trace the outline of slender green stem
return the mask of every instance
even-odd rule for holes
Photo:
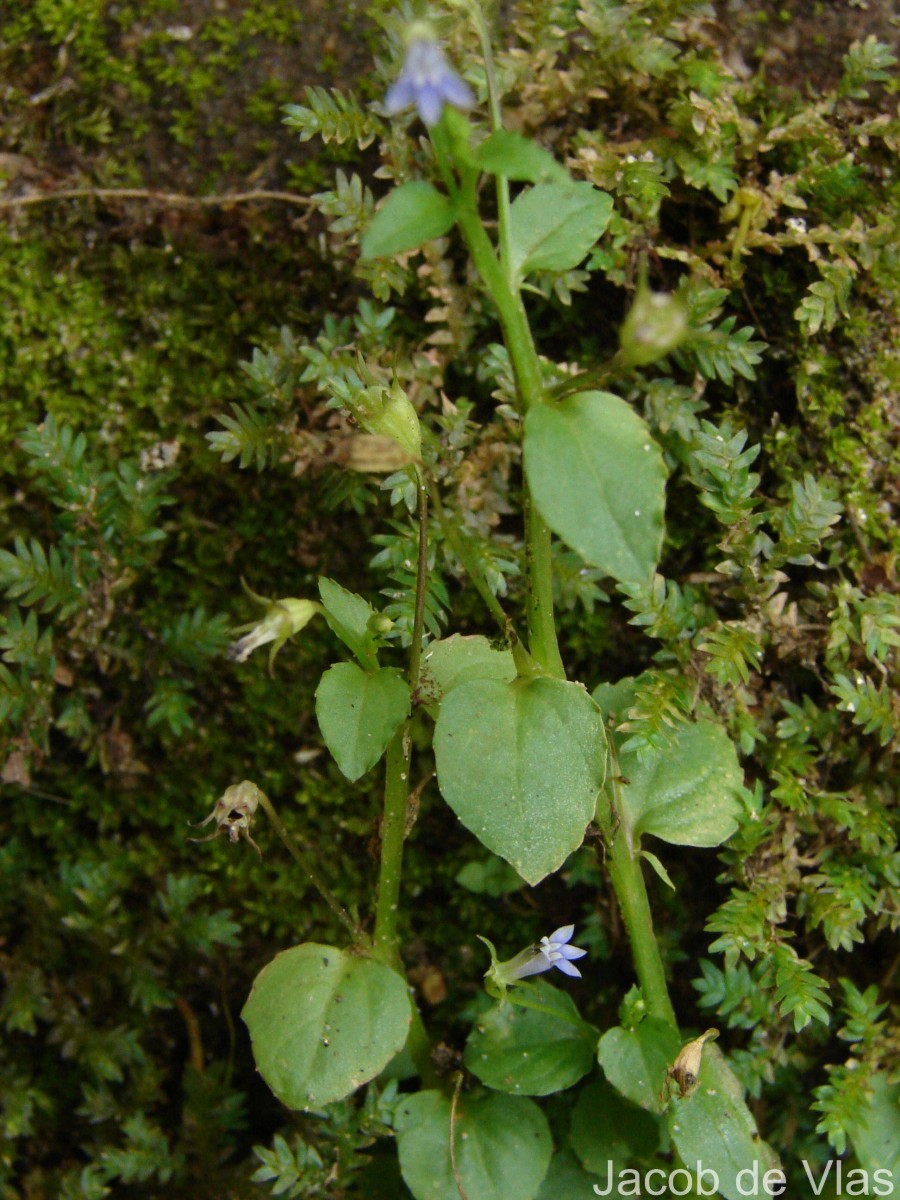
[[[398,923],[399,900],[408,798],[408,780],[410,760],[410,747],[407,721],[394,736],[387,750],[385,795],[382,825],[381,855],[373,952],[374,956],[405,978],[405,973],[399,950]],[[407,1046],[425,1087],[437,1086],[437,1076],[431,1057],[431,1046],[421,1015],[413,1001],[411,1022]]]
[[[381,852],[376,909],[373,953],[380,960],[405,977],[399,946],[398,919],[403,853],[406,832],[411,754],[409,721],[405,721],[392,739],[387,751],[384,802],[381,835]],[[414,621],[409,673],[410,689],[414,689],[418,681],[423,635],[428,549],[428,495],[423,477],[420,473],[417,479],[419,507],[419,538]],[[430,1042],[418,1009],[414,1003],[407,1046],[425,1087],[434,1087],[438,1082],[431,1056]]]
[[[526,513],[526,549],[530,586],[528,600],[528,612],[529,650],[548,675],[565,680],[566,676],[559,649],[554,618],[553,597],[551,532],[532,501],[531,493],[526,481],[525,497]]]
[[[417,487],[419,518],[419,532],[414,620],[409,670],[409,683],[411,691],[414,691],[418,683],[424,625],[424,620],[428,567],[428,493],[422,472],[417,471]]]
[[[543,398],[543,381],[538,357],[520,295],[498,262],[493,248],[476,213],[462,212],[459,222],[477,267],[497,304],[513,368],[522,412]],[[553,608],[552,563],[550,531],[533,503],[526,483],[526,520],[525,535],[529,587],[528,620],[529,650],[544,671],[555,677],[566,678],[558,646]]]
[[[481,5],[476,0],[472,1],[470,7],[478,31],[482,49],[488,95],[488,103],[492,132],[499,132],[503,127],[499,91],[496,80],[490,35]],[[501,267],[507,272],[510,258],[510,226],[509,217],[510,209],[509,186],[507,178],[498,173],[495,177],[498,214],[498,237]]]
[[[611,777],[606,786],[613,806],[612,830],[608,839],[610,876],[629,936],[636,971],[648,1015],[663,1019],[677,1029],[678,1025],[669,995],[663,963],[653,929],[651,912],[639,856],[639,849],[623,802],[619,770],[615,752],[611,747]]]
[[[409,721],[405,721],[393,737],[387,749],[384,803],[381,836],[380,870],[376,905],[375,954],[396,969],[402,969],[397,928],[397,920],[408,802],[411,749],[409,734]],[[413,626],[409,673],[410,691],[414,690],[418,682],[424,623],[425,597],[427,585],[428,533],[428,495],[423,474],[417,473],[419,521],[418,555]]]
[[[399,952],[397,924],[408,796],[408,785],[410,754],[408,731],[408,723],[404,722],[391,741],[387,749],[384,803],[381,833],[381,852],[375,922],[374,952],[381,960],[398,969],[403,969]]]
[[[497,308],[513,367],[521,409],[525,412],[532,404],[540,401],[543,391],[543,381],[538,357],[521,297],[498,258],[494,248],[475,209],[466,207],[458,213],[458,222],[475,264]]]
[[[335,915],[348,930],[356,945],[360,945],[366,939],[361,928],[334,896],[310,862],[307,856],[300,848],[296,840],[281,821],[268,797],[260,791],[257,800],[264,810],[276,833],[298,865]]]
[[[486,232],[476,207],[474,195],[464,198],[457,192],[457,220],[476,267],[497,307],[515,379],[520,411],[524,414],[544,398],[544,382],[539,359],[522,299],[518,279],[511,273],[508,249],[509,227],[508,192],[505,179],[500,178],[502,184],[498,190],[499,222],[501,252],[499,257]],[[553,610],[552,564],[550,531],[530,499],[526,482],[526,519],[525,536],[530,598],[528,605],[529,652],[541,669],[553,677],[566,678],[558,645]],[[445,131],[438,124],[433,132],[433,143],[443,174],[449,172],[449,147]],[[490,61],[490,47],[482,17],[480,24],[483,40],[487,41],[486,62]]]

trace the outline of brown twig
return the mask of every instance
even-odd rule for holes
[[[48,191],[8,198],[0,198],[0,210],[24,207],[70,199],[89,198],[101,200],[143,200],[174,207],[197,207],[224,206],[255,202],[284,203],[311,210],[313,203],[310,199],[289,192],[258,189],[242,192],[221,193],[208,196],[198,196],[136,188],[102,188],[78,187]]]
[[[202,1074],[204,1070],[204,1056],[199,1022],[190,1004],[183,997],[177,996],[175,1000],[175,1004],[185,1023],[189,1044],[191,1065],[195,1071]]]

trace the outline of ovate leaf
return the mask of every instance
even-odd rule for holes
[[[534,183],[552,180],[572,183],[565,169],[550,153],[531,140],[512,130],[499,129],[490,135],[475,151],[475,164],[483,170],[491,174],[504,176],[509,179]]]
[[[435,731],[434,746],[440,791],[457,816],[486,847],[507,860],[531,885],[560,867],[569,853],[580,845],[605,776],[606,748],[601,712],[581,685],[541,677],[505,683],[491,679],[474,680],[453,688],[443,700]]]
[[[714,1172],[717,1178],[717,1190],[729,1200],[745,1200],[749,1196],[766,1196],[761,1186],[766,1171],[779,1169],[778,1157],[759,1136],[755,1122],[744,1100],[741,1087],[718,1048],[711,1045],[704,1049],[697,1088],[683,1098],[672,1098],[668,1112],[669,1131],[680,1159],[689,1170],[696,1172],[700,1163],[706,1172]],[[704,1187],[712,1186],[711,1174],[704,1175]]]
[[[377,1075],[404,1046],[411,1019],[411,1005],[405,980],[385,965],[326,945],[307,943],[278,954],[257,976],[242,1016],[249,1029],[258,1070],[277,1097],[291,1109],[312,1109],[340,1100]]]
[[[537,980],[528,985],[517,987],[511,997],[503,1000],[478,1018],[466,1043],[465,1062],[468,1069],[484,1083],[497,1091],[527,1095],[547,1095],[570,1087],[592,1069],[598,1032],[582,1020],[574,1003],[568,995],[543,980]],[[519,998],[529,1006],[524,1007],[518,1003]]]
[[[332,667],[323,675],[316,692],[316,713],[322,735],[343,774],[350,780],[356,780],[378,762],[394,734],[409,712],[410,696],[408,686],[396,669],[387,667],[370,674],[353,663],[340,663]]]
[[[621,752],[619,762],[622,774],[628,782],[622,786],[624,810],[635,838],[648,833],[672,844],[705,847],[718,846],[735,831],[741,810],[740,791],[743,784],[743,775],[734,746],[723,728],[710,721],[678,725],[665,752],[643,754]]]
[[[510,210],[510,269],[520,281],[530,272],[545,270],[565,271],[577,266],[586,256],[607,227],[613,208],[612,198],[586,182],[555,182],[539,184],[526,190],[515,199]]]
[[[402,1177],[416,1200],[459,1200],[461,1194],[455,1178],[450,1150],[451,1136],[460,1184],[468,1200],[497,1200],[501,1197],[534,1200],[551,1160],[552,1140],[546,1118],[536,1104],[526,1098],[495,1094],[460,1096],[451,1130],[451,1100],[440,1091],[422,1091],[404,1100],[396,1110],[395,1124]]]
[[[534,502],[550,528],[589,563],[624,583],[648,583],[658,562],[662,543],[666,472],[662,456],[644,421],[621,399],[609,393],[591,392],[576,394],[558,404],[542,403],[532,406],[525,420],[525,467]]]
[[[658,1018],[648,1017],[639,1023],[635,1029],[611,1028],[600,1038],[597,1054],[598,1059],[608,1080],[619,1093],[642,1108],[657,1113],[662,1111],[665,1101],[665,1087],[668,1069],[678,1056],[682,1043],[677,1032],[669,1023]]]
[[[386,257],[413,249],[448,232],[456,222],[455,210],[449,199],[425,181],[409,181],[391,192],[368,226],[361,240],[362,259]]]
[[[377,669],[376,640],[370,628],[370,622],[376,612],[363,597],[349,591],[329,578],[321,577],[319,581],[319,591],[324,609],[325,618],[332,631],[351,651],[368,671]]]

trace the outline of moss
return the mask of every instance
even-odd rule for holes
[[[354,69],[360,41],[383,46],[357,5],[240,0],[226,8],[154,0],[117,4],[40,0],[3,16],[5,145],[31,159],[38,174],[11,175],[4,197],[84,179],[198,193],[248,181],[328,194],[315,215],[277,206],[201,210],[139,202],[63,202],[21,211],[0,237],[0,465],[5,550],[22,533],[62,552],[92,601],[67,613],[60,602],[8,605],[0,622],[4,756],[9,792],[0,856],[4,1045],[0,1066],[0,1188],[15,1178],[37,1195],[90,1195],[82,1167],[142,1195],[102,1169],[144,1162],[129,1140],[139,1117],[159,1133],[155,1162],[175,1163],[167,1195],[248,1194],[249,1155],[282,1121],[257,1081],[236,1018],[254,972],[285,944],[342,938],[268,830],[256,831],[263,860],[247,846],[184,841],[226,785],[249,776],[268,792],[347,904],[366,901],[376,867],[378,772],[351,788],[322,751],[313,713],[317,675],[339,652],[322,626],[283,649],[274,679],[257,660],[237,667],[221,655],[230,627],[254,615],[240,588],[310,597],[324,572],[380,603],[409,603],[408,577],[369,565],[377,549],[402,567],[415,551],[407,516],[371,481],[339,474],[332,462],[349,426],[326,402],[328,380],[359,351],[382,371],[398,369],[448,454],[447,507],[459,502],[473,546],[507,588],[503,603],[516,614],[522,603],[517,424],[493,403],[510,392],[495,320],[449,238],[398,264],[356,265],[359,227],[368,217],[378,141],[397,179],[432,168],[417,134],[388,129],[360,155],[351,138],[316,149],[282,126],[280,108],[309,84],[349,75],[359,98],[378,95],[377,73]],[[896,670],[891,602],[896,587],[900,267],[891,150],[865,101],[814,103],[763,78],[738,80],[711,34],[681,17],[688,3],[613,5],[629,36],[607,39],[570,5],[521,1],[511,14],[523,44],[501,60],[515,122],[616,196],[616,228],[586,268],[527,299],[542,352],[587,368],[608,365],[637,264],[646,256],[655,287],[681,288],[694,308],[694,342],[646,373],[613,372],[604,383],[646,412],[671,469],[662,595],[599,604],[596,579],[573,554],[558,557],[559,623],[568,666],[587,682],[652,669],[720,719],[743,749],[754,810],[714,868],[708,851],[673,851],[666,863],[678,892],[653,894],[656,921],[685,1021],[718,1020],[750,1089],[763,1094],[772,1132],[797,1127],[805,1153],[818,1153],[809,1096],[844,1052],[828,1031],[792,1033],[760,962],[789,938],[829,984],[851,976],[864,989],[888,974],[885,926],[892,917],[890,691]],[[600,983],[579,1001],[587,1017],[606,1027],[631,976],[626,941],[591,846],[535,891],[485,898],[454,883],[462,864],[486,857],[428,784],[406,851],[404,950],[419,979],[436,969],[450,992],[427,1016],[452,1057],[479,1002],[477,930],[510,954],[562,911],[587,922]],[[62,498],[18,441],[24,427],[50,414],[84,435],[91,483],[77,502]],[[217,462],[204,437],[233,402],[251,409],[277,448],[262,474]],[[762,446],[759,484],[720,521],[709,447],[743,431]],[[342,1150],[332,1182],[351,1196],[344,1166],[366,1144],[353,1102],[297,1125],[326,1158],[334,1135]],[[815,332],[795,316],[824,262],[854,260],[850,289]],[[482,606],[440,543],[435,558],[463,632],[485,632]],[[801,7],[740,6],[751,31],[810,20]],[[797,196],[820,237],[814,252],[783,239]],[[177,439],[181,453],[163,476],[134,468],[143,450]],[[698,1008],[695,962],[710,953],[706,921],[717,920],[731,958],[705,962]],[[190,1013],[200,1028],[207,1092],[191,1073]],[[426,718],[415,729],[417,783],[431,769]],[[272,386],[240,369],[255,346],[272,366]],[[752,325],[769,344],[759,363],[736,335]],[[743,920],[751,932],[756,963],[740,960]],[[452,30],[459,52],[474,52],[460,21]],[[157,482],[169,502],[142,509]],[[71,1049],[60,1085],[56,1043]],[[777,559],[790,521],[796,543]],[[235,1146],[240,1168],[217,1166]],[[704,168],[727,160],[732,178]],[[834,502],[849,518],[831,526]],[[550,1115],[566,1121],[565,1096]]]

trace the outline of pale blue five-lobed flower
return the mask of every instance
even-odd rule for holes
[[[580,958],[586,955],[587,951],[569,944],[574,934],[574,925],[567,925],[556,930],[548,937],[543,937],[539,944],[540,956],[547,960],[548,967],[541,967],[541,971],[555,967],[565,974],[574,977],[581,977],[581,973],[578,968],[572,965],[572,960]]]
[[[571,961],[585,956],[587,951],[569,944],[574,932],[574,924],[559,928],[505,963],[497,963],[493,969],[493,977],[503,986],[508,986],[515,981],[556,968],[571,977],[581,977],[581,971]]]
[[[445,102],[459,109],[467,109],[473,106],[474,97],[469,87],[449,65],[440,46],[427,25],[417,25],[410,32],[403,69],[400,76],[388,91],[384,107],[388,115],[394,115],[407,107],[414,106],[422,120],[429,128],[440,120]]]

